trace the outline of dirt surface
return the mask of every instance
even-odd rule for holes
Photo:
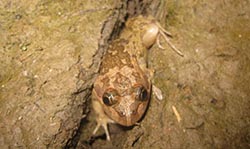
[[[154,148],[250,148],[250,91],[250,34],[250,1],[228,1],[196,1],[170,2],[167,8],[169,15],[166,19],[168,30],[173,33],[173,42],[185,55],[183,59],[170,50],[172,49],[165,50],[153,49],[151,65],[156,71],[155,82],[164,92],[165,98],[163,101],[159,102],[153,99],[147,115],[142,123],[144,130],[144,134],[135,145],[137,149],[141,145]],[[173,107],[175,107],[182,119],[178,123],[176,114],[174,114]]]
[[[159,102],[153,95],[148,111],[139,126],[135,126],[131,128],[119,128],[119,126],[111,125],[111,142],[105,141],[105,137],[104,132],[99,132],[99,136],[92,142],[88,140],[95,125],[92,116],[90,116],[90,122],[84,128],[83,135],[80,148],[167,148],[171,149],[182,148],[209,148],[250,148],[250,59],[250,1],[238,1],[232,0],[222,1],[197,1],[187,0],[185,1],[168,1],[159,6],[162,11],[155,14],[160,21],[173,35],[172,41],[176,47],[182,51],[185,56],[181,57],[171,50],[166,43],[162,43],[166,49],[162,50],[155,46],[150,50],[150,67],[156,70],[154,81],[155,85],[159,87],[163,91],[164,99]]]
[[[86,0],[66,1],[32,0],[34,1],[2,0],[0,4],[0,142],[1,148],[71,148],[166,148],[172,149],[179,148],[250,148],[250,30],[250,0],[242,0],[196,1],[190,0],[181,1],[177,0],[155,1],[149,6],[149,1],[97,1]],[[96,124],[94,120],[92,111],[88,112],[91,87],[94,79],[97,74],[103,52],[112,33],[119,32],[119,24],[127,14],[132,15],[141,13],[154,15],[165,28],[173,34],[172,43],[184,53],[184,57],[180,57],[162,40],[162,44],[166,49],[159,49],[156,45],[151,48],[149,64],[151,68],[155,69],[154,84],[162,90],[165,99],[158,101],[153,94],[150,105],[139,126],[128,128],[122,128],[116,125],[110,125],[111,141],[107,142],[103,131],[99,131],[96,137],[91,139],[91,134]]]
[[[59,1],[36,0],[32,1],[5,0],[0,2],[0,34],[1,38],[0,43],[0,144],[1,148],[61,148],[67,145],[75,134],[79,126],[81,119],[84,118],[87,110],[86,104],[90,91],[94,76],[98,71],[98,66],[104,45],[111,33],[118,16],[116,12],[120,7],[113,1],[83,1],[79,0],[73,1]],[[107,25],[106,20],[112,20]]]

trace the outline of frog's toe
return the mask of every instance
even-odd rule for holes
[[[100,128],[100,124],[98,123],[93,132],[92,135],[95,135],[99,128]]]
[[[110,141],[110,137],[108,129],[108,125],[107,127],[108,123],[104,123],[102,124],[98,123],[94,130],[92,134],[94,136],[99,129],[101,125],[103,128],[104,128],[107,140]]]
[[[158,35],[156,41],[157,45],[160,49],[164,49],[165,48],[161,45],[160,40],[160,35]]]
[[[163,95],[161,90],[157,87],[156,87],[154,84],[152,89],[154,94],[156,95],[157,99],[162,100],[163,99]]]
[[[159,31],[161,36],[163,36],[163,37],[169,46],[179,55],[183,57],[185,55],[175,47],[175,45],[170,42],[170,39],[169,39],[164,31],[161,30]],[[159,47],[162,48],[162,46],[158,44]],[[158,40],[157,42],[159,42]]]
[[[108,123],[102,125],[103,129],[104,128],[107,140],[110,141],[110,137],[107,124]]]

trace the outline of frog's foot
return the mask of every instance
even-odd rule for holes
[[[102,124],[99,122],[97,122],[97,125],[92,134],[95,135],[98,130],[100,127],[101,126],[104,128],[107,140],[110,141],[110,137],[108,129],[108,122],[105,123],[104,121]]]
[[[171,37],[172,36],[170,32],[169,34],[168,30],[167,32],[157,21],[156,25],[157,25],[159,29],[159,33],[156,40],[157,44],[159,48],[164,49],[162,45],[161,47],[160,40],[160,36],[164,36],[163,37],[170,47],[178,54],[183,57],[185,55],[175,47],[174,44],[171,43],[169,38],[167,37],[169,36]]]
[[[93,134],[94,136],[99,129],[101,125],[104,128],[107,140],[110,140],[110,137],[108,129],[108,123],[114,123],[114,121],[110,119],[110,118],[106,116],[102,108],[100,103],[98,101],[94,100],[92,101],[94,112],[95,110],[96,115],[95,119],[96,118],[97,125],[93,132]]]
[[[156,96],[158,100],[162,100],[163,98],[162,92],[159,88],[154,85],[152,87],[153,92]]]
[[[158,100],[162,100],[163,98],[162,92],[159,88],[154,85],[153,84],[152,89],[153,93],[155,94]],[[145,72],[148,72],[146,73],[148,78],[150,79],[148,80],[152,80],[154,75],[155,71],[154,69],[145,69]]]

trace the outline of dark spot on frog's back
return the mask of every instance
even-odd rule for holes
[[[101,80],[103,83],[103,84],[107,85],[111,85],[109,84],[110,80],[109,77],[106,77]]]
[[[125,50],[126,44],[128,44],[128,41],[123,39],[118,39],[114,41],[113,41],[111,45],[109,47],[105,55],[104,56],[101,67],[101,73],[105,73],[109,71],[109,69],[116,67],[122,68],[122,67],[126,65],[133,68],[133,65],[132,65],[129,53],[126,51]]]

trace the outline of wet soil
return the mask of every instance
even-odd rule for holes
[[[169,49],[164,51],[157,49],[152,50],[152,57],[151,66],[156,69],[155,82],[164,91],[165,99],[160,102],[153,100],[147,116],[145,120],[148,124],[145,124],[146,130],[152,130],[146,133],[146,137],[140,138],[144,145],[149,147],[166,148],[250,148],[250,142],[249,137],[250,131],[250,78],[250,30],[248,26],[250,25],[250,1],[187,1],[183,2],[176,2],[170,3],[168,7],[169,15],[166,21],[168,30],[173,33],[173,43],[186,55],[182,58]],[[177,116],[173,110],[174,106],[179,113],[181,120],[177,121]]]
[[[167,1],[161,9],[165,10],[157,15],[160,21],[173,35],[172,41],[174,45],[184,53],[184,57],[181,57],[172,50],[166,43],[162,42],[166,50],[161,50],[155,45],[150,51],[150,67],[156,71],[153,83],[163,91],[164,99],[159,102],[153,94],[149,108],[144,118],[139,125],[132,128],[125,129],[118,126],[111,125],[111,142],[105,141],[104,131],[99,133],[100,136],[88,147],[86,136],[82,142],[83,146],[87,148],[167,148],[203,148],[250,148],[250,59],[250,1],[194,1],[189,0],[185,1]],[[94,128],[94,123],[90,123],[85,129],[91,128],[90,132],[84,131],[85,134],[89,134]]]
[[[113,25],[116,20],[117,16],[114,10],[119,8],[114,1],[99,1],[95,2],[78,0],[74,1],[61,1],[37,0],[31,1],[5,0],[0,2],[0,34],[1,38],[0,43],[0,144],[1,148],[61,148],[67,145],[75,134],[80,124],[81,119],[85,117],[88,109],[86,102],[90,94],[91,86],[95,75],[98,71],[98,66],[103,48],[103,44],[107,41],[108,35],[113,31]],[[109,22],[109,27],[105,29],[107,19],[114,20]],[[113,18],[108,17],[113,16]]]
[[[65,1],[43,1],[37,0],[29,1],[5,0],[0,2],[0,144],[1,148],[60,148],[64,147],[71,148],[180,148],[244,148],[250,148],[250,24],[250,0],[242,0],[197,1],[189,0],[183,1],[175,0],[153,2],[150,6],[148,1],[144,3],[140,1],[128,2],[126,7],[119,1],[91,1],[87,0]],[[126,14],[142,14],[155,16],[164,27],[173,34],[171,42],[184,53],[184,57],[179,56],[162,40],[161,44],[166,48],[160,50],[156,44],[150,50],[149,67],[155,70],[153,83],[163,91],[164,99],[160,101],[153,95],[147,112],[139,125],[129,128],[123,128],[114,124],[110,125],[111,141],[106,141],[104,133],[101,129],[95,138],[91,138],[92,132],[96,124],[89,104],[91,87],[98,70],[102,55],[110,35],[120,30],[117,20],[121,22],[126,18]],[[145,12],[140,9],[141,4],[149,9]]]

